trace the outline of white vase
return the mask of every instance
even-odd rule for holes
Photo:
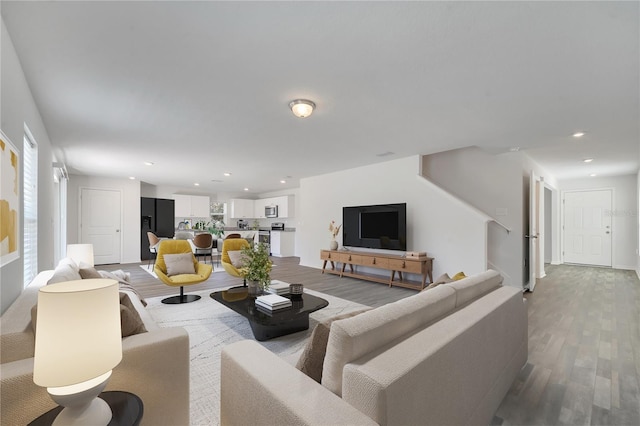
[[[330,249],[333,250],[337,250],[338,248],[338,244],[336,240],[331,240],[330,243]]]

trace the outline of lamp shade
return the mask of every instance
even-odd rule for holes
[[[120,319],[119,290],[117,281],[108,279],[86,279],[52,284],[40,288],[38,296],[34,369],[34,381],[37,385],[45,387],[58,387],[74,385],[95,378],[111,371],[122,360],[122,345]]]
[[[68,244],[67,247],[67,254],[66,256],[74,260],[74,261],[78,266],[82,262],[94,267],[94,259],[93,244]]]

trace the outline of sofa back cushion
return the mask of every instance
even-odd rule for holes
[[[502,286],[503,277],[496,271],[492,270],[487,270],[487,271],[452,282],[446,285],[456,290],[456,309],[466,305],[492,291]]]
[[[455,309],[456,298],[455,291],[446,284],[433,289],[377,308],[360,314],[354,317],[332,322],[323,367],[322,380],[321,384],[339,396],[342,394],[342,379],[343,369],[346,364],[409,333],[416,331],[446,315]]]

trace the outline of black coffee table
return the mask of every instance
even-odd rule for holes
[[[326,300],[306,293],[296,296],[287,294],[282,296],[292,300],[292,307],[269,314],[257,309],[255,305],[255,297],[249,297],[247,287],[236,287],[223,291],[210,293],[210,297],[248,319],[256,340],[261,341],[309,329],[309,314],[325,307],[330,303]]]

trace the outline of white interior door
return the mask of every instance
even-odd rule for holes
[[[121,193],[117,190],[93,189],[82,188],[81,193],[81,233],[81,243],[92,243],[94,250],[94,263],[97,265],[101,264],[120,263],[121,257]]]
[[[564,192],[564,224],[563,229],[564,239],[564,262],[603,266],[612,266],[612,219],[610,214],[612,206],[612,192],[609,188],[602,190],[580,191]]]

